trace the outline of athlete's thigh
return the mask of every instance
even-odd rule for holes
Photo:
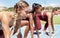
[[[29,21],[27,20],[22,20],[21,23],[21,27],[29,24]]]

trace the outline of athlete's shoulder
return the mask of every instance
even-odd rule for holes
[[[51,12],[47,12],[48,17],[50,15],[51,17],[52,13]]]
[[[47,12],[47,15],[50,19],[52,17],[52,13],[51,12]]]

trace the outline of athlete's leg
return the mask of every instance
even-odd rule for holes
[[[45,33],[48,26],[48,22],[47,22],[44,27],[43,33],[44,31]]]
[[[28,25],[25,30],[24,38],[28,38],[27,37],[29,30],[31,30],[31,38],[33,38],[33,21],[32,14],[27,15],[28,19],[29,17],[29,21]]]
[[[2,24],[2,26],[5,38],[10,38],[10,32],[11,34],[9,27],[10,18],[6,15],[4,14],[1,20]]]
[[[41,24],[39,16],[40,18],[40,14],[37,14],[35,18],[34,17],[34,22],[36,27],[34,29],[38,28],[36,29],[40,30],[41,28]]]
[[[0,30],[0,38],[4,38],[3,30]]]

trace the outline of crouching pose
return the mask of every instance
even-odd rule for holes
[[[49,34],[51,38],[52,32],[54,32],[53,21],[53,16],[57,14],[58,12],[57,8],[55,8],[51,11],[53,12],[42,12],[42,6],[38,4],[34,4],[33,7],[33,8],[35,15],[35,19],[34,17],[35,21],[34,19],[36,25],[37,25],[38,28],[37,29],[40,30],[41,28],[41,24],[40,20],[42,20],[46,22],[45,26],[44,27],[44,31],[45,33],[48,26],[49,28]],[[35,27],[33,28],[36,29]]]
[[[17,29],[19,29],[19,27],[21,27],[27,25],[28,27],[30,27],[31,30],[31,38],[33,38],[33,24],[32,24],[32,14],[31,13],[29,13],[29,4],[26,1],[20,1],[20,2],[16,3],[16,5],[14,6],[15,12],[18,16],[16,22],[15,30],[14,30],[16,33]],[[21,38],[21,36],[19,36],[19,34],[17,35],[18,36],[18,38]],[[24,35],[24,36],[26,36]],[[27,29],[26,29],[27,30]],[[26,38],[26,37],[25,38]]]
[[[54,8],[51,13],[47,12],[42,12],[42,6],[40,4],[34,3],[32,7],[33,7],[32,12],[33,10],[34,21],[35,25],[34,30],[36,30],[36,26],[39,31],[41,28],[41,24],[40,20],[42,20],[46,22],[45,26],[44,27],[44,33],[46,30],[48,26],[49,28],[49,30],[50,34],[49,32],[50,37],[51,37],[53,30],[54,32],[53,23],[53,15],[56,15],[58,13],[57,8]],[[28,30],[26,31],[27,33],[25,37],[27,37],[27,35],[29,30],[28,26],[26,29],[28,28]]]
[[[16,4],[14,7],[15,13],[14,14],[12,13],[13,14],[6,12],[0,12],[0,19],[2,23],[2,29],[4,34],[4,38],[12,38],[10,37],[11,35],[12,30],[11,32],[10,29],[9,25],[12,19],[13,18],[15,17],[12,15],[16,14],[17,15],[16,24],[14,28],[15,28],[14,31],[14,35],[20,27],[25,26],[25,25],[30,26],[31,30],[31,38],[33,38],[33,34],[32,21],[32,14],[28,12],[29,10],[29,4],[28,3],[24,1],[21,1],[17,3]],[[17,36],[18,38],[22,38],[21,34],[20,32]]]

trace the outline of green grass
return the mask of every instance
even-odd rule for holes
[[[53,24],[60,24],[60,16],[54,16],[53,19]],[[43,24],[45,24],[45,22],[43,21],[40,22]]]
[[[53,21],[54,24],[60,24],[60,16],[54,16]]]

